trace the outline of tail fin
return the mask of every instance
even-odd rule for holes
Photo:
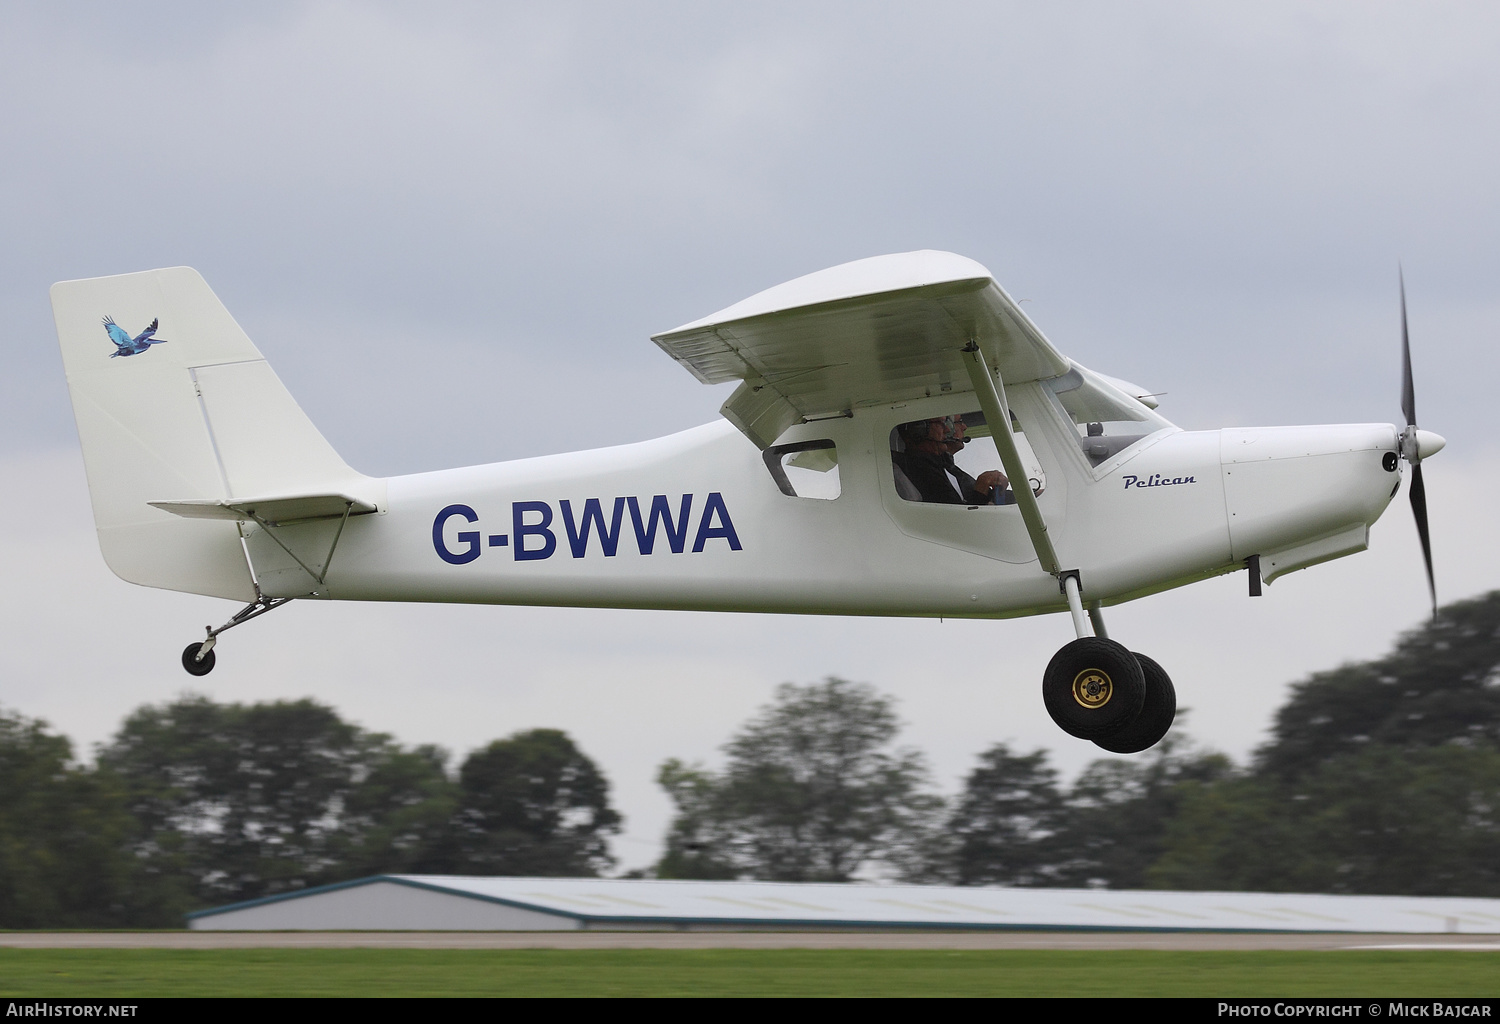
[[[380,483],[350,469],[311,423],[249,339],[197,272],[186,267],[59,283],[51,289],[54,316],[83,453],[101,551],[109,567],[124,580],[142,585],[252,601],[254,584],[234,521],[181,517],[148,502],[222,502],[335,493],[352,495],[374,505]]]

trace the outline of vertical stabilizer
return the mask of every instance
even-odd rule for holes
[[[101,550],[108,565],[121,578],[138,584],[249,601],[255,597],[236,522],[183,518],[150,506],[147,502],[265,498],[313,493],[346,493],[375,503],[377,482],[350,469],[311,423],[238,324],[194,269],[174,268],[117,276],[57,283],[51,291],[54,315],[81,444]]]

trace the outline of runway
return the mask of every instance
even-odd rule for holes
[[[1261,933],[1189,932],[764,932],[677,931],[673,932],[583,931],[559,932],[275,932],[165,931],[157,932],[0,932],[0,948],[55,949],[171,949],[192,950],[271,948],[526,949],[749,949],[1046,950],[1413,950],[1500,951],[1500,935],[1448,934]]]

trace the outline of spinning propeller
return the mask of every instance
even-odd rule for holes
[[[1400,278],[1403,374],[1402,395],[1402,410],[1407,424],[1399,439],[1400,453],[1412,466],[1412,477],[1409,489],[1409,497],[1422,548],[1434,618],[1437,611],[1435,584],[1425,492],[1421,466],[1422,459],[1440,451],[1446,444],[1445,439],[1436,433],[1419,429],[1416,420],[1414,390],[1403,274]]]

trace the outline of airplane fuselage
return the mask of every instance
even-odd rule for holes
[[[941,396],[795,426],[782,442],[831,441],[837,454],[838,496],[830,500],[784,494],[756,446],[724,421],[643,443],[387,479],[379,513],[349,520],[323,584],[316,583],[261,531],[248,530],[251,558],[266,596],[838,614],[1005,617],[1065,610],[1057,579],[1042,570],[1016,506],[933,504],[902,499],[893,483],[889,438],[896,423],[953,413],[964,402]],[[1063,567],[1080,571],[1085,599],[1112,604],[1245,567],[1247,557],[1258,554],[1266,578],[1365,548],[1368,530],[1392,496],[1399,477],[1385,454],[1397,450],[1397,431],[1388,424],[1187,431],[1165,427],[1097,466],[1084,456],[1071,423],[1054,413],[1040,385],[1014,387],[1009,399],[1047,476],[1039,502]],[[336,523],[280,527],[282,542],[312,559],[330,544]]]

